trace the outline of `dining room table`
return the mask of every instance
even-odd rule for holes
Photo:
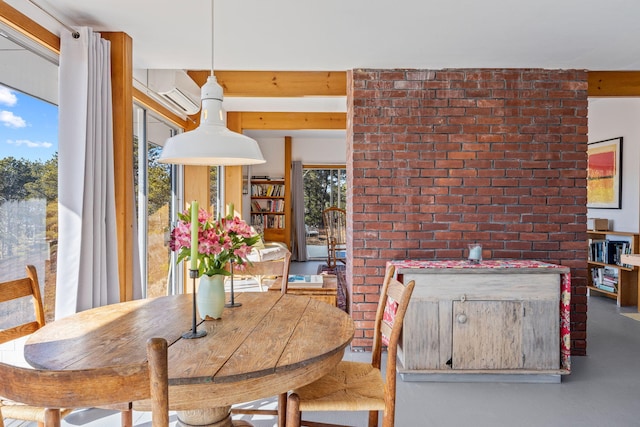
[[[137,300],[104,306],[80,312],[50,323],[34,333],[25,344],[24,353],[27,362],[39,369],[87,369],[146,361],[146,340],[153,337],[162,337],[168,341],[169,399],[170,409],[177,412],[179,426],[213,426],[220,427],[252,425],[243,420],[232,421],[229,408],[234,404],[275,396],[314,381],[329,372],[341,359],[354,334],[354,323],[350,316],[337,308],[309,297],[269,292],[243,292],[235,295],[242,306],[224,309],[221,319],[204,321],[196,316],[196,330],[207,332],[204,337],[192,339],[186,338],[193,329],[193,294],[184,294]],[[135,410],[150,410],[150,401],[132,402]]]

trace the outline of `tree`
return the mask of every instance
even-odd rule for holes
[[[58,155],[56,152],[53,157],[42,164],[38,163],[33,163],[33,171],[35,176],[35,180],[25,184],[25,188],[27,191],[27,198],[43,198],[47,200],[47,202],[57,201],[58,195]]]
[[[15,200],[23,200],[29,197],[29,191],[26,185],[37,180],[37,174],[38,164],[24,159],[16,159],[13,157],[0,158],[0,201]]]
[[[148,152],[148,212],[152,214],[162,207],[168,204],[168,198],[171,194],[171,165],[158,162],[163,147],[154,145],[150,145]]]
[[[305,220],[305,224],[315,227],[323,227],[323,220],[322,216],[323,210],[331,206],[346,207],[346,171],[343,169],[305,169],[304,174]]]

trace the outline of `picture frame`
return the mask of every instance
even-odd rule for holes
[[[587,208],[613,209],[621,209],[622,173],[622,159],[623,137],[617,137],[588,144],[587,155],[588,159],[587,174]]]

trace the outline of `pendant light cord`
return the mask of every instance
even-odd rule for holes
[[[213,25],[213,4],[214,0],[211,0],[211,77],[213,77],[213,61],[214,51],[213,42],[214,38]]]

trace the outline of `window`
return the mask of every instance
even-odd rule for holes
[[[182,270],[175,262],[175,255],[168,247],[170,232],[183,198],[177,189],[182,188],[181,166],[159,163],[158,160],[165,141],[175,133],[177,130],[158,117],[141,107],[134,105],[134,180],[136,200],[137,227],[139,262],[141,272],[143,296],[153,297],[182,292],[178,284],[182,282]]]
[[[36,267],[43,297],[46,321],[54,318],[58,219],[57,213],[58,137],[58,109],[57,105],[58,79],[58,56],[0,22],[0,64],[0,177],[0,280],[9,280],[25,276],[25,265],[32,264]],[[15,315],[14,313],[0,313],[0,322]]]

